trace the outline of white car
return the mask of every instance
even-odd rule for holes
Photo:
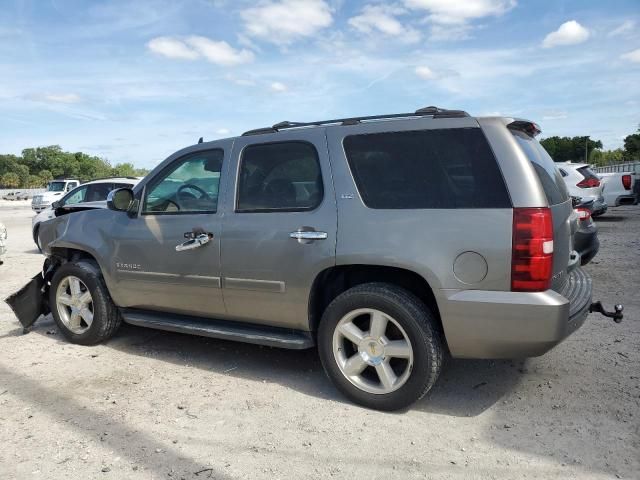
[[[598,173],[604,186],[603,192],[606,203],[613,207],[624,205],[632,205],[637,204],[638,200],[633,190],[635,178],[635,174],[631,172],[611,172],[607,173]]]
[[[608,206],[603,195],[603,188],[602,183],[598,175],[591,170],[589,164],[582,163],[562,162],[555,162],[564,180],[570,195],[573,197],[578,197],[587,202],[593,199],[592,216],[596,217],[603,214],[607,211]]]
[[[105,201],[109,192],[115,189],[122,188],[132,188],[142,179],[137,177],[128,177],[124,178],[113,178],[101,179],[88,182],[81,185],[69,192],[59,200],[33,217],[32,222],[33,240],[41,251],[39,232],[40,224],[55,217],[55,210],[68,205],[85,204],[89,207],[106,207]]]
[[[0,221],[0,265],[4,264],[2,258],[6,252],[6,244],[5,244],[7,237],[7,230],[5,226]]]

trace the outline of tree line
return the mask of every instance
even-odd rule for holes
[[[149,170],[137,168],[132,163],[120,163],[113,166],[106,159],[80,152],[67,152],[57,145],[44,147],[28,148],[23,150],[20,155],[0,154],[0,187],[9,188],[38,188],[46,186],[52,179],[65,177],[78,179],[84,182],[100,178],[111,177],[142,176],[147,174]]]
[[[603,146],[601,140],[593,140],[587,136],[565,137],[552,136],[541,140],[541,143],[545,148],[551,157],[557,162],[564,162],[568,161],[589,163],[598,166],[602,166],[624,162],[640,161],[640,126],[636,133],[627,136],[624,140],[624,147],[612,150],[602,150]]]

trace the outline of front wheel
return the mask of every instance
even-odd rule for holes
[[[328,375],[340,391],[353,401],[369,408],[390,411],[406,408],[426,394],[434,384],[442,368],[443,356],[443,346],[433,315],[422,301],[409,292],[394,285],[381,283],[370,283],[353,287],[340,295],[327,307],[322,318],[318,334],[318,347],[322,363]]]
[[[121,322],[120,314],[112,301],[99,268],[94,262],[83,260],[64,263],[55,273],[51,281],[49,302],[54,319],[64,336],[73,343],[85,345],[93,345],[111,338],[115,333]]]

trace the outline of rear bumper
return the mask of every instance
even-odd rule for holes
[[[622,195],[617,197],[615,201],[615,205],[617,206],[628,205],[635,205],[637,202],[637,198],[635,194],[628,194],[626,195]]]
[[[574,236],[574,249],[580,253],[581,259],[581,265],[586,265],[595,257],[599,250],[600,243],[597,234],[597,227],[594,226],[590,229],[580,229]]]
[[[592,286],[590,277],[580,268],[576,268],[571,274],[561,294],[551,290],[534,293],[467,290],[463,291],[442,291],[449,298],[439,306],[448,347],[453,357],[464,358],[522,358],[542,355],[558,344],[582,325],[586,319],[591,302]]]

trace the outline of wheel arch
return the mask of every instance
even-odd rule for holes
[[[381,265],[359,264],[349,264],[330,267],[320,272],[314,280],[309,297],[309,327],[312,332],[316,333],[323,313],[333,299],[348,289],[361,284],[375,282],[389,283],[403,288],[417,296],[431,311],[435,317],[437,322],[436,326],[445,340],[444,331],[436,297],[430,284],[423,276],[411,270],[399,267]]]

